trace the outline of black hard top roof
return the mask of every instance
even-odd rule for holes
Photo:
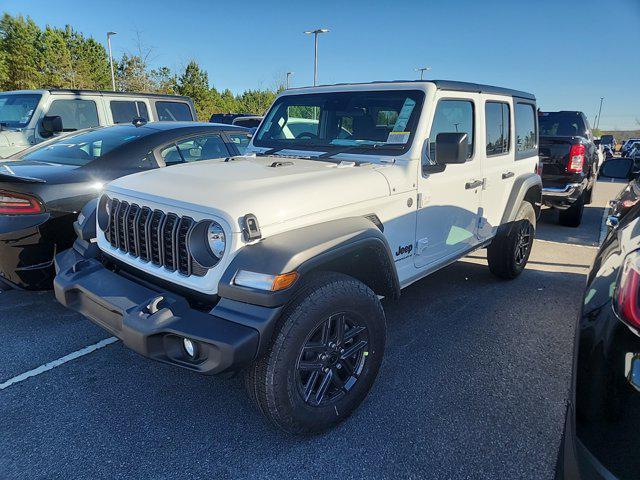
[[[346,85],[359,85],[382,84],[405,83],[430,83],[435,84],[437,88],[441,90],[486,93],[504,95],[526,99],[536,101],[535,95],[527,92],[500,87],[467,82],[447,80],[393,80],[389,81],[378,81],[355,83],[342,83],[323,85],[317,87],[326,87]],[[301,89],[310,87],[297,87]]]
[[[133,96],[137,97],[158,98],[172,99],[176,100],[191,101],[189,97],[185,96],[165,94],[153,93],[124,92],[114,91],[92,90],[78,89],[46,89],[52,94],[63,94],[67,93],[78,94],[87,94],[105,96],[124,96],[129,97]]]

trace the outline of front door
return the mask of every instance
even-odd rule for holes
[[[423,159],[422,174],[419,179],[418,189],[419,197],[416,232],[415,266],[419,268],[432,266],[449,261],[478,243],[477,233],[478,221],[482,215],[481,206],[481,198],[484,181],[481,168],[482,158],[481,152],[476,151],[476,115],[478,99],[478,94],[443,92],[443,96],[438,101],[429,136],[428,158]],[[469,147],[469,158],[464,164],[449,164],[443,171],[437,172],[428,166],[436,161],[435,142],[438,133],[451,133],[454,132],[467,132]]]

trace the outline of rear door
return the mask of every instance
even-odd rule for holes
[[[496,231],[501,221],[516,175],[514,154],[513,105],[511,97],[481,94],[484,134],[478,147],[484,149],[484,159],[482,167],[485,186],[482,195],[482,213],[479,225],[478,236],[483,239],[491,237]]]

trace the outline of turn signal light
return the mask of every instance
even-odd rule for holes
[[[250,271],[240,270],[236,275],[233,282],[237,285],[268,291],[277,291],[285,289],[291,286],[298,279],[298,274],[296,271],[277,275],[264,274]]]
[[[640,298],[640,252],[636,251],[629,254],[625,259],[619,282],[617,294],[617,309],[620,316],[633,327],[640,329],[640,306],[639,302]]]
[[[25,214],[35,214],[42,213],[44,210],[40,202],[33,196],[4,191],[0,191],[0,214],[14,215]]]
[[[570,150],[569,159],[567,167],[567,171],[573,173],[578,173],[582,172],[583,168],[585,153],[585,146],[580,144],[576,145],[572,145]]]

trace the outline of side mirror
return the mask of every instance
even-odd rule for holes
[[[435,147],[436,155],[436,162],[441,165],[452,164],[460,164],[465,163],[468,159],[468,137],[467,133],[439,133],[436,137]]]
[[[600,176],[610,178],[628,180],[632,177],[632,170],[635,162],[629,158],[610,158],[603,163],[600,172]]]
[[[42,118],[41,125],[41,132],[44,137],[49,137],[56,133],[59,133],[63,131],[63,127],[62,118],[56,115],[57,116],[46,116]]]

